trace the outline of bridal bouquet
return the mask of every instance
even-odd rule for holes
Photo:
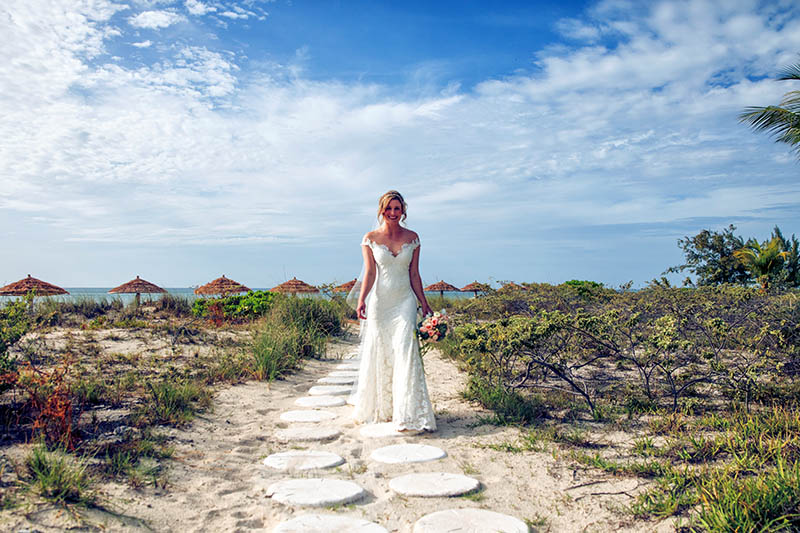
[[[431,315],[426,316],[418,325],[419,336],[421,340],[427,340],[438,341],[445,337],[447,330],[447,326],[448,318],[445,310],[443,309],[439,312],[435,312]]]

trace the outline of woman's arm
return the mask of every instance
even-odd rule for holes
[[[376,268],[374,258],[371,249],[368,245],[362,245],[362,252],[364,263],[364,275],[359,296],[358,304],[356,309],[357,315],[359,319],[366,319],[366,306],[365,301],[374,283],[376,275]]]
[[[422,313],[424,317],[432,313],[431,309],[425,297],[419,272],[419,261],[420,247],[417,245],[413,253],[411,262],[409,266],[409,272],[411,287],[422,307]]]

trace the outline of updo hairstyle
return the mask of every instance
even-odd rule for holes
[[[390,190],[381,196],[379,200],[378,220],[382,222],[383,220],[383,213],[392,200],[397,200],[401,203],[402,209],[402,216],[401,221],[404,222],[407,216],[407,205],[402,196],[397,190]]]

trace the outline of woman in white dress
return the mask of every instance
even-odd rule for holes
[[[435,431],[436,424],[426,385],[416,334],[417,302],[421,305],[423,316],[432,312],[423,292],[419,269],[419,236],[400,224],[406,219],[406,204],[398,191],[389,191],[380,198],[378,216],[381,224],[379,228],[366,234],[362,242],[364,273],[357,306],[358,317],[363,320],[360,352],[361,360],[354,402],[354,419],[358,422],[374,423],[391,421],[397,431]]]

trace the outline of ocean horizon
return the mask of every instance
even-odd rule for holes
[[[108,292],[114,287],[64,287],[70,294],[64,295],[45,296],[47,298],[59,301],[73,301],[85,299],[90,299],[96,301],[111,301],[118,299],[127,304],[135,299],[135,294],[112,294]],[[168,294],[184,298],[192,301],[196,299],[205,297],[207,296],[197,295],[194,292],[195,287],[164,287]],[[445,294],[452,298],[456,298],[473,297],[473,292],[450,292]],[[150,294],[142,293],[140,298],[142,302],[158,299],[161,295],[160,293]],[[0,303],[12,300],[17,296],[0,296]],[[270,289],[264,288],[253,288],[252,290],[257,291],[261,290],[265,291]],[[438,294],[439,291],[426,291],[426,294]],[[321,296],[316,293],[309,296]]]

